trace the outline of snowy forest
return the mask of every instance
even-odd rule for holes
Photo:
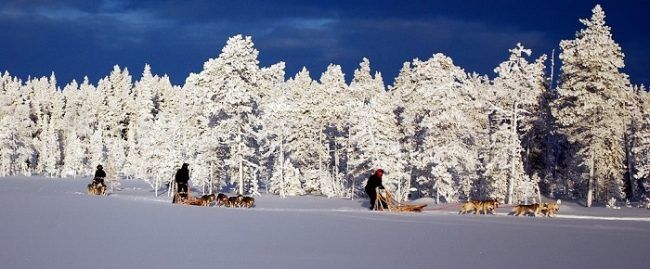
[[[340,65],[330,64],[318,78],[305,69],[285,80],[284,62],[265,67],[260,66],[252,38],[239,35],[229,38],[218,56],[205,62],[201,71],[188,76],[183,86],[172,85],[168,76],[155,75],[148,64],[136,82],[129,70],[115,66],[110,74],[94,84],[86,78],[80,83],[74,80],[60,89],[54,76],[22,80],[5,71],[0,77],[0,176],[21,175],[44,175],[54,177],[86,177],[92,175],[96,166],[103,164],[110,178],[144,180],[156,189],[171,181],[176,170],[185,162],[190,164],[192,185],[210,192],[227,191],[256,195],[266,192],[283,196],[313,194],[329,197],[353,197],[361,195],[366,179],[377,168],[385,169],[384,184],[400,201],[430,196],[437,202],[455,202],[470,199],[495,199],[511,204],[546,196],[584,201],[586,206],[620,203],[645,199],[650,188],[650,96],[644,86],[632,84],[622,69],[625,65],[622,49],[613,38],[601,6],[596,6],[590,19],[580,20],[584,27],[576,32],[574,39],[560,41],[557,76],[555,54],[534,56],[523,44],[513,44],[509,57],[495,67],[493,77],[467,72],[449,57],[439,53],[426,60],[414,59],[404,64],[393,85],[386,85],[380,72],[372,69],[370,60],[363,58],[348,83]]]

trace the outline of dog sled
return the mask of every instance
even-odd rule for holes
[[[200,197],[195,197],[188,193],[182,192],[183,193],[177,192],[176,191],[173,198],[172,203],[178,204],[198,206],[210,206],[211,203],[215,201],[215,195],[213,194],[208,195],[204,195]]]
[[[401,203],[395,200],[390,192],[386,191],[387,190],[377,188],[377,198],[373,207],[373,209],[378,211],[401,212],[422,212],[423,208],[427,206],[426,204],[407,204]],[[384,203],[387,206],[384,209]]]
[[[172,199],[172,203],[177,204],[189,205],[198,206],[209,206],[216,200],[216,196],[213,194],[205,195],[198,197],[192,196],[190,192],[178,192],[178,188],[175,182],[172,188],[174,194]]]

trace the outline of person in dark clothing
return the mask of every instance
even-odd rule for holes
[[[93,180],[95,184],[99,184],[105,187],[104,179],[106,178],[106,174],[104,170],[102,165],[99,165],[96,167],[97,169],[95,173],[94,178]]]
[[[373,210],[377,197],[376,188],[384,189],[384,187],[382,183],[382,178],[384,171],[381,169],[377,169],[374,174],[370,176],[365,187],[365,191],[366,193],[370,198],[370,209]],[[382,203],[383,208],[387,208],[387,205],[383,200]]]
[[[184,163],[180,169],[176,171],[175,178],[175,182],[177,183],[178,187],[178,193],[183,193],[187,194],[188,190],[189,173],[189,169],[188,168],[189,164],[188,163]]]

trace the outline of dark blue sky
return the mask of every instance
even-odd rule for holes
[[[279,61],[286,61],[288,77],[292,76],[303,66],[309,68],[313,78],[318,79],[329,63],[341,64],[349,79],[363,57],[369,57],[373,68],[382,72],[387,83],[392,83],[403,63],[414,58],[426,59],[438,52],[446,54],[467,71],[474,71],[494,77],[493,68],[508,57],[508,49],[520,42],[532,49],[535,57],[557,48],[560,40],[573,38],[576,31],[582,27],[577,19],[590,17],[595,4],[600,3],[606,12],[607,22],[613,29],[614,39],[621,45],[626,56],[626,71],[634,84],[650,84],[650,55],[645,48],[650,42],[650,29],[645,19],[650,12],[650,0],[602,1],[581,0],[507,1],[502,0],[426,1],[390,1],[386,0],[364,1],[333,0],[327,1],[198,1],[186,0],[166,1],[106,0],[98,1],[76,0],[1,0],[0,5],[0,68],[20,77],[49,75],[54,70],[60,85],[87,75],[93,83],[110,72],[115,64],[128,67],[135,80],[139,78],[145,63],[150,63],[155,74],[169,74],[174,83],[182,85],[189,72],[199,72],[207,59],[218,56],[228,37],[237,34],[251,35],[260,53],[261,64],[267,66]]]

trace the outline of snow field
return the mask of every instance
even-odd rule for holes
[[[105,197],[83,195],[88,180],[32,178],[0,178],[0,262],[3,268],[318,268],[608,268],[643,268],[650,260],[646,254],[650,225],[647,221],[617,221],[594,219],[577,219],[458,215],[450,211],[432,211],[421,214],[403,214],[367,211],[365,200],[329,199],[311,196],[282,198],[265,195],[256,199],[257,206],[252,209],[201,207],[173,205],[166,196],[155,197],[146,184],[138,181],[123,181],[123,190]],[[617,212],[648,217],[650,211],[637,209],[635,213]]]

